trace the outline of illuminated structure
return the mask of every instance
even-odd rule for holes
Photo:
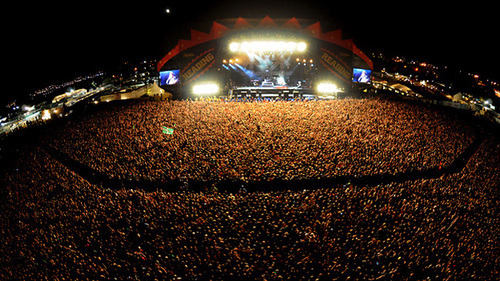
[[[268,96],[293,97],[321,94],[325,95],[348,91],[353,81],[357,83],[366,83],[370,81],[370,75],[373,65],[370,59],[354,45],[352,39],[343,39],[341,29],[323,32],[320,23],[295,18],[274,20],[267,16],[262,19],[231,19],[214,22],[208,33],[191,29],[191,40],[179,40],[178,44],[158,62],[161,87],[179,97],[206,95],[225,95],[263,97]]]

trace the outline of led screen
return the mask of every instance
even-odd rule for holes
[[[367,69],[353,68],[353,82],[365,83],[369,83],[371,80],[371,70]]]
[[[178,83],[179,83],[179,78],[180,70],[168,70],[166,71],[161,71],[160,74],[160,85],[174,85]]]

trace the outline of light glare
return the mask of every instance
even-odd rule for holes
[[[325,94],[331,94],[336,93],[339,91],[338,87],[334,84],[330,82],[324,82],[318,84],[317,89],[318,93]]]
[[[249,42],[245,41],[240,43],[238,42],[231,42],[229,45],[229,50],[232,52],[271,52],[276,51],[281,52],[285,51],[292,52],[296,51],[299,52],[304,52],[307,48],[307,44],[304,42],[298,42],[300,43],[290,41],[286,42],[287,41],[253,41]]]
[[[197,95],[208,95],[215,94],[219,92],[219,88],[217,84],[213,83],[204,83],[202,84],[198,84],[193,87],[193,93]]]
[[[240,44],[236,42],[232,42],[231,44],[230,42],[229,48],[231,52],[237,52],[240,47]]]
[[[305,51],[307,46],[306,43],[302,42],[300,42],[299,44],[298,42],[296,49],[297,47],[297,51],[301,52]]]

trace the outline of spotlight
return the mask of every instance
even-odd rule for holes
[[[230,42],[229,48],[231,52],[237,52],[240,48],[240,44],[236,42],[232,42],[231,44]]]
[[[318,84],[317,89],[318,93],[325,94],[331,94],[338,93],[339,91],[338,87],[334,84],[330,82],[323,82]]]
[[[281,41],[252,41],[250,42],[246,41],[240,43],[238,42],[231,42],[229,45],[229,50],[232,52],[271,52],[275,51],[280,52],[286,51],[291,52],[297,51],[298,52],[304,52],[308,46],[305,42]]]
[[[282,41],[278,41],[280,42],[277,42],[275,48],[276,46],[276,50],[281,52],[286,50],[286,42]]]
[[[293,42],[288,42],[286,45],[286,50],[290,52],[292,52],[296,49],[297,45],[297,43]]]
[[[193,93],[197,95],[213,95],[218,93],[219,91],[219,86],[216,84],[212,82],[206,82],[208,83],[204,83],[198,84],[193,86]]]
[[[296,51],[302,52],[306,50],[307,46],[308,45],[304,42],[300,42],[299,44],[298,42],[296,49],[298,50]]]

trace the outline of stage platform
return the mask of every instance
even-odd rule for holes
[[[249,97],[258,98],[265,98],[269,97],[278,98],[312,98],[316,97],[313,89],[307,88],[307,89],[295,87],[238,87],[229,91],[229,96],[237,98],[251,98]]]

